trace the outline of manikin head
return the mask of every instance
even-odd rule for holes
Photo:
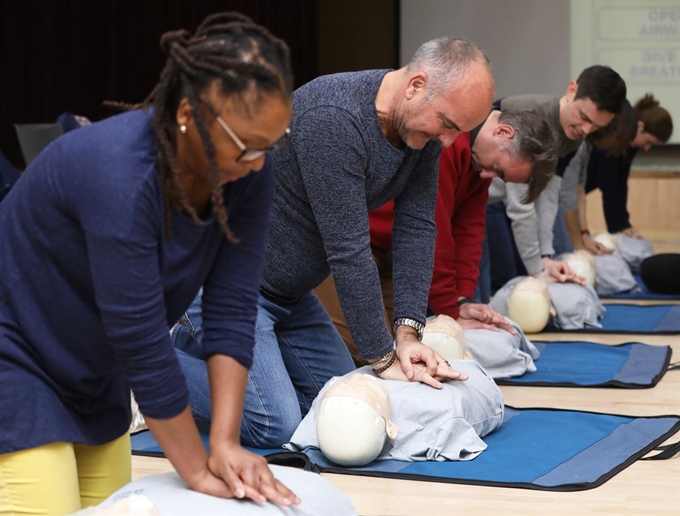
[[[550,300],[547,285],[543,280],[532,277],[527,277],[516,285],[513,289],[508,300],[508,316],[519,325],[523,332],[528,333],[536,333],[542,331],[546,326],[548,322],[550,313]]]
[[[594,287],[596,279],[595,259],[594,256],[587,251],[583,250],[580,250],[573,253],[570,253],[564,256],[563,260],[572,270],[575,274],[584,278],[585,278],[587,285]]]
[[[380,453],[387,437],[395,439],[397,434],[397,429],[390,419],[390,403],[389,392],[379,379],[365,374],[353,374],[338,381],[328,388],[321,401],[317,421],[317,437],[321,451],[329,460],[344,466],[358,466],[367,464],[375,459]]]
[[[617,252],[619,248],[618,240],[617,237],[607,232],[599,233],[593,237],[593,240],[600,243],[608,249]]]
[[[462,327],[452,318],[446,315],[439,315],[433,319],[428,320],[424,329],[422,342],[435,350],[446,360],[455,360],[465,358],[465,337]]]

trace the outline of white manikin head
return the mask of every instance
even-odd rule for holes
[[[546,326],[548,322],[550,313],[550,300],[547,285],[543,280],[532,277],[528,277],[518,283],[513,289],[508,300],[508,316],[519,325],[523,332],[528,333],[536,333],[542,331]]]
[[[428,320],[424,329],[422,342],[435,350],[446,360],[454,360],[466,358],[465,349],[465,339],[464,332],[460,325],[452,318],[446,315],[439,315],[432,319]]]
[[[584,278],[585,278],[587,285],[594,287],[596,279],[596,275],[595,260],[594,256],[587,251],[583,250],[581,250],[568,254],[564,256],[563,260],[572,270],[575,274]]]
[[[617,252],[619,249],[618,238],[614,235],[607,232],[597,233],[593,238],[593,240],[597,241],[608,249]]]
[[[375,459],[380,453],[388,436],[391,440],[397,437],[397,429],[390,419],[390,403],[389,392],[380,379],[364,374],[353,374],[338,381],[327,390],[320,403],[316,429],[320,449],[329,460],[344,466],[358,466],[367,464]]]

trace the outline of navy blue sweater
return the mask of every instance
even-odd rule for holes
[[[394,148],[382,132],[374,99],[388,70],[371,70],[323,76],[308,83],[294,93],[291,139],[275,154],[276,185],[271,228],[268,239],[262,287],[264,293],[282,302],[294,300],[316,287],[332,272],[342,310],[362,357],[371,358],[387,353],[394,343],[385,322],[380,281],[371,251],[368,212],[391,200],[395,199],[395,218],[393,236],[393,258],[395,298],[394,317],[410,317],[424,322],[432,273],[436,231],[434,213],[437,195],[438,163],[441,145],[433,140],[419,150]]]
[[[129,388],[133,389],[143,413],[159,419],[177,416],[188,403],[187,388],[169,336],[169,328],[188,306],[204,283],[204,348],[208,354],[221,353],[232,356],[247,368],[251,364],[257,300],[273,189],[273,168],[269,159],[262,171],[225,186],[224,197],[231,227],[242,243],[229,245],[213,215],[202,225],[175,211],[172,217],[172,239],[166,239],[162,191],[156,169],[157,151],[150,115],[136,110],[72,132],[53,142],[31,165],[0,206],[0,454],[58,441],[81,442],[93,445],[109,442],[126,432],[130,418]]]
[[[627,184],[631,166],[637,149],[630,147],[624,156],[609,156],[606,151],[593,148],[589,158],[585,188],[586,193],[598,188],[602,191],[603,209],[607,226],[608,232],[615,233],[622,231],[631,227],[627,205],[628,188]]]

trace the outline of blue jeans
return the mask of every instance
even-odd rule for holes
[[[311,291],[292,304],[276,303],[260,295],[256,323],[254,357],[247,384],[241,428],[241,442],[245,445],[261,448],[277,447],[288,442],[322,387],[331,377],[343,375],[355,369],[350,353],[327,313],[315,295]],[[200,420],[209,421],[211,416],[210,393],[206,366],[202,356],[195,356],[187,352],[201,343],[185,338],[192,332],[200,338],[200,313],[196,310],[201,300],[197,297],[187,314],[192,326],[185,325],[174,334],[178,355],[189,386],[191,407],[195,417]]]
[[[504,202],[497,202],[487,206],[487,214],[486,227],[489,250],[491,293],[494,293],[505,285],[509,280],[527,273],[519,255],[515,242],[510,220],[506,214],[506,207]]]

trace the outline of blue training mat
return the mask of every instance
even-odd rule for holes
[[[136,455],[156,457],[165,457],[164,453],[150,431],[146,430],[131,435],[132,450],[132,454]],[[271,449],[259,449],[248,447],[245,448],[255,453],[265,456],[273,454],[278,454],[285,450],[283,448]],[[200,434],[204,445],[207,451],[209,448],[209,438],[208,431],[201,429]]]
[[[623,299],[646,300],[680,300],[680,295],[676,294],[661,294],[650,292],[645,285],[639,275],[633,275],[641,290],[640,292],[630,292],[604,296],[599,296],[603,299]]]
[[[537,371],[517,377],[494,379],[498,385],[519,385],[565,387],[610,387],[633,388],[650,388],[656,385],[668,369],[672,353],[670,346],[655,346],[634,342],[617,345],[609,345],[578,341],[564,342],[540,342],[532,341],[542,355],[535,361]]]
[[[671,436],[680,430],[680,416],[637,417],[544,408],[516,409],[506,406],[504,422],[499,429],[484,438],[489,448],[471,461],[420,462],[376,461],[364,467],[346,468],[329,463],[317,448],[304,450],[322,472],[404,479],[556,491],[578,491],[598,487],[634,462],[655,449]]]
[[[304,452],[322,472],[416,480],[557,491],[578,491],[597,487],[654,449],[665,449],[660,458],[666,458],[676,453],[676,445],[660,447],[663,442],[680,430],[680,416],[673,415],[650,417],[623,416],[589,412],[542,408],[517,409],[506,406],[503,426],[484,438],[489,448],[471,461],[445,461],[407,462],[390,460],[373,462],[366,466],[353,468],[341,467],[328,462],[318,449],[308,449]],[[160,450],[148,431],[132,436],[133,454],[158,455]],[[281,450],[257,450],[264,455]]]
[[[601,333],[662,334],[680,334],[680,305],[655,305],[645,306],[625,304],[607,304],[605,317],[599,320],[602,328],[591,327],[575,330],[558,330],[550,329],[546,332]]]

